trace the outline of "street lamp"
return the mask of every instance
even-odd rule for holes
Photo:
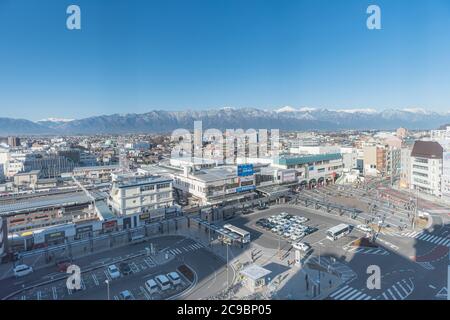
[[[110,300],[110,285],[109,287],[110,282],[109,280],[105,280],[105,282],[107,286],[107,300]]]

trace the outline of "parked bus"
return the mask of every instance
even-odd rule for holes
[[[230,224],[227,224],[223,226],[224,229],[236,234],[241,238],[242,243],[249,243],[250,241],[250,233],[242,229],[237,227]]]
[[[351,229],[350,225],[346,224],[341,224],[328,229],[326,235],[327,233],[327,238],[332,241],[334,241],[350,233]]]

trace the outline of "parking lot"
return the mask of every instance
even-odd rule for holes
[[[343,223],[343,220],[333,216],[319,215],[309,210],[290,206],[284,207],[273,207],[263,211],[257,211],[252,214],[240,217],[232,221],[233,224],[243,228],[251,233],[252,242],[264,248],[287,250],[296,242],[301,242],[306,243],[312,247],[319,245],[329,248],[336,248],[341,249],[350,242],[365,235],[365,233],[355,229],[348,235],[335,241],[328,240],[326,236],[326,231],[332,227]]]
[[[8,299],[18,300],[108,300],[108,280],[109,284],[109,299],[125,299],[121,295],[123,291],[128,291],[132,299],[147,300],[175,299],[181,296],[191,295],[197,298],[207,297],[223,289],[225,285],[226,273],[224,273],[223,261],[206,249],[205,245],[194,240],[179,236],[168,236],[151,241],[160,249],[157,254],[149,254],[140,246],[119,249],[122,255],[112,253],[112,256],[99,258],[92,257],[88,265],[84,266],[81,274],[80,289],[74,291],[67,288],[66,280],[70,276],[50,268],[50,273],[35,272],[22,278],[2,280],[13,284],[22,282],[33,283],[36,287],[20,291]],[[151,279],[155,280],[158,275],[167,275],[174,272],[178,273],[179,281],[166,289],[150,290],[145,286],[146,282]],[[119,276],[108,271],[108,267],[114,265],[120,272]]]
[[[80,291],[68,289],[66,283],[66,279],[55,282],[50,285],[41,286],[24,292],[13,297],[16,300],[51,300],[74,299],[107,299],[107,287],[106,280],[110,285],[110,299],[119,299],[119,295],[121,291],[129,290],[135,299],[142,299],[146,300],[153,299],[165,299],[186,289],[191,283],[181,274],[181,283],[164,291],[159,290],[155,293],[151,294],[143,288],[145,281],[159,274],[158,272],[164,273],[167,269],[169,273],[175,271],[180,264],[179,262],[169,264],[162,269],[151,256],[143,256],[130,260],[125,263],[129,269],[129,274],[120,273],[119,278],[113,279],[106,266],[82,274],[81,279],[81,287]],[[118,263],[111,263],[107,265],[122,266]],[[142,283],[138,283],[140,279],[145,279]]]

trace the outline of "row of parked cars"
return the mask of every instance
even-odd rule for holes
[[[272,232],[277,235],[281,236],[289,241],[293,245],[294,249],[300,250],[304,252],[308,252],[311,248],[307,243],[300,242],[304,237],[317,231],[318,228],[304,225],[308,220],[307,218],[299,216],[295,216],[284,212],[278,215],[274,215],[268,218],[262,218],[257,221],[256,224],[261,227]]]
[[[164,291],[171,289],[172,287],[176,287],[177,285],[181,284],[181,278],[177,272],[171,272],[166,275],[159,275],[154,278],[147,280],[144,285],[145,289],[151,294],[158,292],[159,290]],[[128,290],[123,290],[125,291],[120,292],[119,297],[122,300],[134,300],[135,298],[132,293]]]
[[[274,215],[268,218],[263,218],[258,220],[256,224],[263,228],[283,237],[287,239],[292,243],[294,243],[300,240],[306,236],[315,232],[319,229],[314,227],[303,225],[309,220],[304,217],[291,215],[287,213],[283,212],[278,215]]]

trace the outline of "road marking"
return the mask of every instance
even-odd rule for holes
[[[395,300],[397,300],[397,299],[393,293],[392,292],[390,288],[387,289],[387,290],[391,297]]]
[[[433,240],[432,243],[436,243],[435,244],[439,241],[440,241],[441,238],[439,237],[435,237],[437,238]]]
[[[86,290],[86,287],[83,279],[81,277],[80,281],[81,279],[81,288],[84,290]]]
[[[348,287],[348,288],[337,295],[333,297],[335,298],[333,299],[337,300],[341,297],[345,296],[346,295],[350,292],[353,292],[354,289],[352,287]]]
[[[105,269],[104,272],[104,273],[108,281],[111,281],[112,280],[110,275],[109,272],[108,273]]]
[[[403,301],[404,297],[401,293],[400,293],[396,287],[396,285],[392,286],[392,287],[398,295]]]
[[[135,262],[131,262],[133,263],[130,263],[130,267],[133,273],[138,273],[139,271],[139,269]]]
[[[416,238],[419,240],[424,240],[424,238],[428,238],[430,236],[428,234],[424,233],[420,236]]]
[[[450,241],[450,239],[449,239],[445,241],[444,245],[447,246]]]
[[[144,261],[148,266],[150,268],[154,266],[155,264],[152,262],[150,258],[145,258]]]
[[[118,296],[114,296],[114,300],[119,300]]]
[[[335,296],[335,295],[349,287],[350,286],[346,285],[345,286],[341,288],[336,291],[335,291],[328,296],[333,297]]]
[[[41,291],[37,291],[37,300],[41,300]]]
[[[57,300],[58,298],[56,287],[53,286],[52,288],[53,300]]]
[[[428,235],[422,239],[421,240],[425,241],[429,241],[429,239],[430,239],[434,236],[430,235]]]
[[[384,300],[389,300],[385,292],[381,295],[386,299]]]
[[[99,286],[99,282],[95,274],[93,272],[91,275],[94,282],[96,286]]]
[[[436,287],[430,284],[429,287],[433,289],[436,289]]]
[[[405,291],[406,296],[409,295],[410,291],[409,293],[408,290],[407,290],[402,286],[401,282],[397,282],[397,284],[403,291],[404,293]]]
[[[443,238],[437,243],[439,245],[445,241],[447,239]]]

